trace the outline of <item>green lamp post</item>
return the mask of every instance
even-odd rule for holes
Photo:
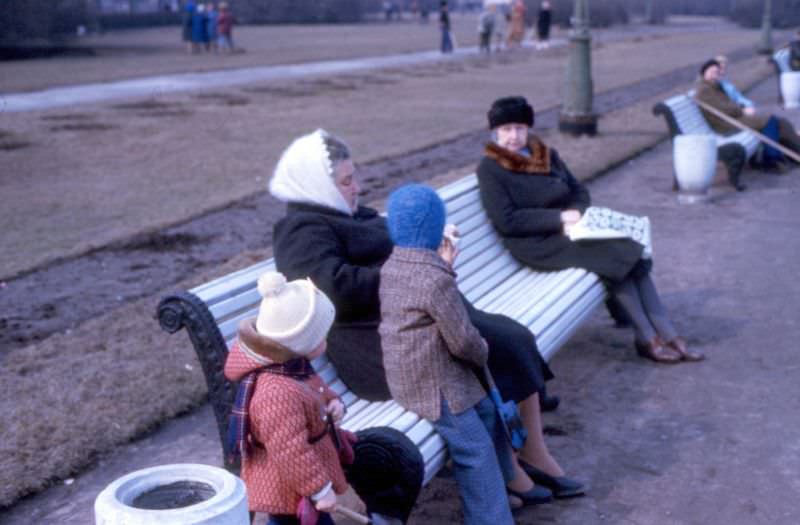
[[[559,130],[563,133],[578,135],[584,134],[593,135],[597,134],[597,117],[593,112],[593,85],[591,73],[591,37],[589,27],[589,17],[588,0],[575,0],[572,22],[573,27],[569,36],[570,41],[565,98],[559,118]]]
[[[773,50],[772,34],[771,29],[771,0],[765,0],[763,14],[761,32],[761,40],[757,50],[761,54],[771,54]]]

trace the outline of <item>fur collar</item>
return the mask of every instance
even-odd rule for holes
[[[241,321],[239,325],[239,329],[238,333],[240,346],[243,351],[249,357],[260,364],[266,366],[275,363],[281,363],[301,356],[295,354],[285,347],[273,341],[262,335],[256,330],[255,324],[256,318],[249,318]]]
[[[531,152],[530,157],[519,153],[513,152],[494,143],[487,143],[485,150],[485,154],[490,158],[497,162],[501,167],[509,171],[536,174],[547,174],[551,171],[550,150],[537,136],[531,136],[528,143],[528,147]]]

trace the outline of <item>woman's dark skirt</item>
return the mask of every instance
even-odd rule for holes
[[[524,326],[508,317],[502,315],[486,313],[475,308],[465,300],[465,304],[471,321],[489,345],[489,353],[488,366],[500,393],[504,400],[512,400],[517,403],[544,389],[545,382],[555,377],[548,365],[539,354],[534,335]]]

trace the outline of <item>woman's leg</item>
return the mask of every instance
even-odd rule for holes
[[[564,475],[564,471],[550,453],[544,440],[540,407],[539,407],[538,393],[519,403],[519,409],[522,420],[528,432],[528,436],[524,446],[519,452],[519,458],[553,476],[559,477]]]
[[[645,274],[634,278],[634,279],[644,311],[650,322],[664,341],[671,341],[678,335],[669,317],[651,278],[649,274]]]
[[[702,361],[705,357],[702,353],[689,350],[687,342],[679,336],[670,319],[649,274],[635,276],[634,279],[647,315],[653,325],[656,329],[668,348],[680,355],[681,359],[685,361]]]
[[[637,342],[643,343],[651,340],[658,334],[646,313],[640,296],[638,287],[635,281],[631,276],[627,276],[622,282],[611,284],[611,290],[615,298],[628,315],[633,325],[635,335]]]

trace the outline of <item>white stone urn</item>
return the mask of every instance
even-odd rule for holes
[[[679,189],[679,201],[688,203],[708,200],[709,189],[714,178],[717,159],[717,146],[715,136],[710,134],[681,134],[675,136],[673,142],[673,152],[674,170]]]
[[[223,469],[206,465],[194,464],[173,464],[144,469],[126,475],[114,481],[99,494],[95,501],[95,525],[246,525],[250,523],[245,486],[242,480]]]
[[[785,109],[795,109],[800,108],[800,71],[794,71],[781,73],[780,80],[781,91],[784,103]]]

